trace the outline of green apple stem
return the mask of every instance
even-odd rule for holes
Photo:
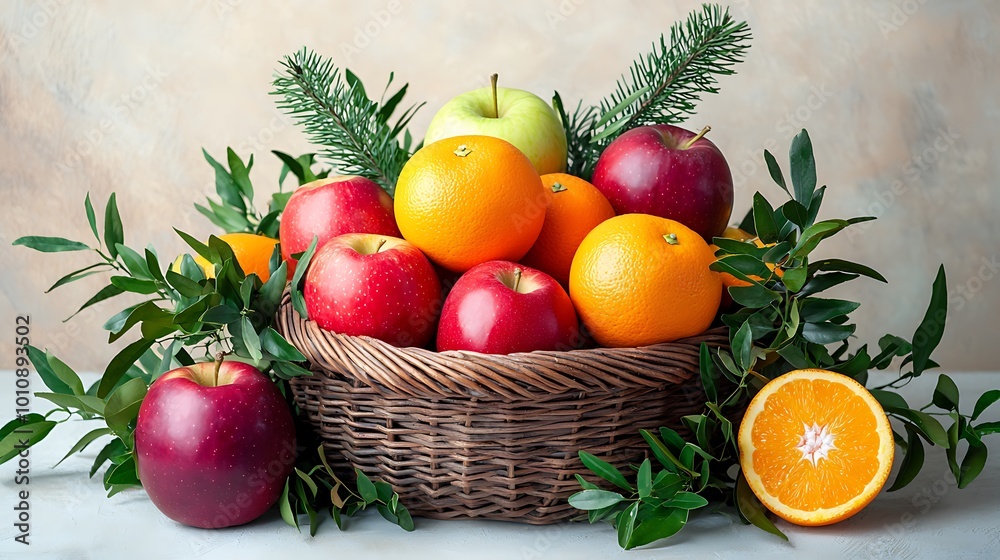
[[[681,147],[685,150],[689,149],[695,142],[699,140],[703,137],[711,130],[711,126],[705,126],[697,135],[692,138]]]
[[[494,118],[499,118],[497,89],[498,75],[499,74],[495,73],[490,76],[491,83],[493,104],[494,112]]]
[[[522,269],[516,268],[514,271],[514,282],[513,289],[515,292],[519,290],[518,289],[522,274]]]

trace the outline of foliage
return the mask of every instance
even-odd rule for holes
[[[363,83],[348,69],[341,70],[332,60],[303,49],[283,59],[281,72],[274,78],[272,94],[281,97],[277,105],[303,127],[311,142],[322,147],[321,155],[336,167],[338,173],[364,176],[377,182],[390,194],[394,193],[395,182],[404,164],[418,148],[406,127],[423,103],[409,106],[394,122],[390,122],[393,114],[407,92],[407,83],[386,98],[395,76],[391,73],[379,102],[369,99]]]
[[[223,355],[250,363],[272,377],[294,409],[288,378],[312,373],[302,365],[306,358],[275,329],[275,314],[289,279],[277,245],[271,257],[269,281],[263,282],[254,274],[244,275],[229,246],[213,234],[206,245],[185,232],[176,231],[194,253],[203,257],[214,266],[215,278],[208,278],[189,253],[182,256],[177,266],[165,266],[154,246],[138,249],[127,246],[115,194],[111,195],[105,207],[102,234],[88,193],[83,206],[96,241],[93,245],[57,237],[26,236],[13,242],[41,252],[91,251],[99,262],[62,276],[48,291],[97,273],[111,273],[108,283],[76,312],[124,293],[146,297],[115,314],[104,323],[111,343],[131,334],[139,336],[113,357],[98,381],[86,389],[75,371],[49,352],[27,346],[27,356],[49,391],[35,394],[56,406],[46,414],[31,414],[13,420],[0,429],[0,463],[12,458],[17,440],[12,430],[30,430],[29,444],[37,444],[57,425],[73,417],[103,421],[105,425],[89,432],[69,450],[63,460],[101,439],[107,440],[90,469],[91,477],[107,463],[103,481],[109,496],[127,488],[141,485],[135,468],[134,431],[139,408],[150,384],[167,370]],[[205,153],[215,172],[220,203],[210,203],[211,210],[199,207],[214,223],[224,222],[229,231],[276,232],[280,213],[285,201],[279,193],[272,196],[268,214],[261,216],[252,210],[253,188],[248,177],[253,158],[246,164],[229,148],[228,171]],[[308,514],[313,533],[318,520],[314,513],[332,499],[315,491],[318,484],[336,486],[350,496],[367,497],[365,479],[358,478],[359,489],[348,489],[316,454],[299,456],[296,473],[288,479],[280,504],[284,518],[297,527],[297,513]],[[405,528],[413,528],[411,519],[390,489],[378,484],[379,512]],[[279,185],[290,172],[302,184],[324,175],[312,172],[313,154],[294,157],[276,153],[285,164]],[[340,508],[348,516],[378,501],[364,499],[360,507],[348,499]],[[333,508],[330,513],[338,520],[340,512]]]
[[[938,271],[927,312],[910,341],[890,333],[878,340],[878,352],[870,352],[865,344],[851,352],[849,339],[856,330],[849,315],[860,306],[857,302],[820,296],[824,291],[863,276],[884,283],[885,278],[870,267],[840,259],[810,257],[821,241],[871,217],[817,220],[826,187],[816,188],[816,168],[809,134],[804,130],[791,142],[789,185],[773,155],[765,150],[764,157],[772,178],[790,197],[776,209],[758,192],[744,224],[764,245],[716,237],[713,241],[719,248],[712,269],[732,275],[750,284],[728,289],[738,309],[721,317],[730,332],[730,349],[700,348],[700,379],[706,398],[704,413],[681,418],[690,435],[685,439],[669,428],[642,434],[663,470],[653,474],[649,460],[638,466],[634,483],[603,461],[582,452],[581,459],[587,468],[625,493],[602,490],[578,476],[583,489],[569,499],[573,506],[588,511],[591,522],[608,519],[617,526],[620,544],[626,549],[671,536],[683,527],[689,508],[736,506],[740,519],[784,538],[738,472],[737,423],[747,402],[767,381],[794,369],[821,368],[847,375],[867,385],[869,369],[885,370],[898,362],[901,371],[893,382],[869,389],[906,436],[894,429],[895,442],[903,450],[903,461],[889,492],[910,484],[924,463],[924,443],[945,447],[948,466],[962,489],[981,473],[988,454],[981,437],[998,431],[996,422],[974,423],[982,412],[1000,398],[1000,390],[992,390],[979,397],[971,414],[959,413],[959,389],[947,375],[940,375],[930,403],[913,409],[895,390],[938,364],[929,358],[943,334],[947,312],[946,281],[943,266]],[[969,445],[960,463],[956,453],[962,439]],[[950,418],[947,430],[937,417]]]
[[[706,4],[688,15],[686,21],[676,23],[671,27],[669,43],[662,34],[650,52],[634,60],[628,75],[623,74],[617,83],[615,90],[603,99],[598,107],[578,105],[572,114],[567,113],[560,95],[555,93],[553,104],[562,118],[567,137],[569,156],[569,173],[589,180],[600,153],[618,136],[635,127],[651,124],[674,124],[682,122],[692,114],[702,94],[718,92],[716,76],[734,74],[733,67],[744,59],[751,36],[746,22],[736,22],[725,8]]]

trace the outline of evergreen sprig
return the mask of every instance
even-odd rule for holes
[[[722,6],[705,4],[700,9],[689,14],[685,21],[675,23],[671,28],[668,41],[663,34],[649,52],[639,56],[633,63],[629,73],[621,76],[614,91],[603,99],[598,106],[584,108],[580,104],[572,116],[567,116],[557,91],[554,103],[562,116],[570,153],[569,173],[589,179],[598,158],[603,149],[622,133],[635,127],[651,124],[673,124],[682,122],[694,112],[695,105],[704,93],[717,93],[717,77],[735,73],[734,66],[743,61],[752,36],[746,21],[737,21]]]
[[[580,452],[582,463],[594,474],[616,487],[610,491],[578,477],[582,490],[570,498],[570,504],[587,512],[591,522],[610,520],[617,529],[620,546],[630,548],[672,536],[683,527],[690,509],[734,507],[740,519],[787,540],[739,473],[738,425],[745,405],[769,380],[794,369],[819,368],[841,373],[869,386],[869,370],[886,370],[898,363],[899,373],[892,382],[868,388],[894,422],[893,437],[902,454],[901,465],[888,491],[895,491],[912,482],[924,463],[924,443],[945,448],[947,464],[960,489],[968,486],[981,472],[988,456],[983,437],[1000,431],[999,422],[977,422],[982,413],[1000,399],[1000,390],[992,389],[977,398],[970,414],[960,412],[959,388],[949,376],[941,374],[927,405],[912,408],[896,390],[937,365],[930,357],[941,339],[947,315],[947,286],[943,266],[939,269],[925,315],[910,341],[890,333],[878,339],[878,353],[863,345],[851,351],[850,339],[857,330],[849,315],[860,306],[857,302],[821,296],[826,290],[864,276],[884,283],[886,278],[868,266],[834,258],[812,259],[811,254],[823,240],[871,217],[817,220],[826,187],[817,187],[815,160],[809,134],[804,130],[794,138],[789,151],[790,183],[786,179],[773,155],[765,150],[764,159],[773,180],[790,198],[776,209],[758,192],[742,225],[756,240],[715,239],[717,260],[710,268],[734,276],[747,284],[727,288],[737,308],[721,317],[729,329],[730,349],[711,349],[703,344],[700,350],[700,379],[706,400],[704,412],[681,418],[689,436],[664,427],[657,433],[641,431],[655,462],[645,461],[628,477],[599,458]],[[959,442],[968,444],[963,458],[958,457]],[[951,421],[946,429],[939,419]]]
[[[292,116],[304,129],[311,142],[321,148],[320,155],[333,164],[338,173],[359,175],[377,182],[392,195],[396,180],[404,164],[418,147],[406,127],[423,103],[409,106],[393,123],[389,121],[406,93],[408,85],[404,85],[386,98],[395,74],[390,75],[380,100],[376,102],[369,98],[362,82],[348,69],[342,69],[332,61],[305,48],[281,61],[281,71],[274,77],[272,94],[279,97],[278,107]]]

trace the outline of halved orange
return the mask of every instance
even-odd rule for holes
[[[772,380],[752,399],[740,427],[738,439],[741,468],[752,491],[769,510],[791,523],[809,526],[827,525],[848,518],[862,509],[879,493],[890,473],[894,454],[894,440],[888,419],[881,405],[860,383],[844,375],[820,369],[804,369],[790,372]]]

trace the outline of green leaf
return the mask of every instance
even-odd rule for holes
[[[777,239],[778,233],[778,229],[774,221],[774,210],[761,193],[757,192],[753,198],[753,211],[755,228],[757,235],[763,243],[774,243]]]
[[[117,258],[118,254],[116,245],[124,243],[123,228],[116,201],[116,193],[112,193],[109,198],[105,211],[104,236],[105,245],[112,259]]]
[[[251,358],[255,361],[259,361],[262,359],[261,346],[261,342],[258,335],[247,316],[242,316],[241,332],[242,340]]]
[[[661,465],[673,472],[685,472],[689,474],[695,474],[680,461],[662,441],[653,434],[648,431],[643,429],[640,433]],[[626,484],[625,486],[620,486],[627,490],[632,491],[633,489]]]
[[[123,441],[115,437],[114,439],[102,448],[95,459],[90,470],[89,476],[92,478],[103,464],[113,457],[115,457],[128,452]]]
[[[971,420],[975,420],[991,405],[999,400],[1000,400],[1000,389],[993,389],[986,392],[980,396],[975,405]]]
[[[985,465],[988,455],[987,449],[985,445],[977,446],[970,445],[961,465],[960,474],[958,478],[958,488],[962,489],[968,486],[982,471]]]
[[[46,351],[46,360],[54,373],[75,395],[83,395],[85,391],[82,381],[76,372],[66,364],[60,360],[50,352]]]
[[[768,517],[766,511],[763,506],[751,490],[742,472],[738,476],[736,484],[736,500],[738,508],[743,517],[753,525],[788,542],[788,538],[783,532],[778,529]]]
[[[858,274],[849,274],[837,272],[830,272],[832,273],[814,275],[798,292],[800,298],[819,293],[835,286],[858,278]]]
[[[128,437],[129,431],[129,425],[137,416],[143,399],[148,389],[146,382],[140,378],[134,378],[124,383],[108,397],[104,415],[109,428],[117,435],[124,439]]]
[[[819,323],[830,320],[841,315],[848,315],[859,307],[860,303],[845,300],[833,299],[807,298],[801,301],[800,317],[802,321],[809,323]]]
[[[124,292],[129,292],[146,295],[153,294],[158,291],[156,284],[150,280],[142,280],[128,276],[112,276],[110,279],[111,284],[119,288]]]
[[[280,303],[283,291],[287,283],[287,263],[282,261],[280,265],[272,272],[267,282],[264,283],[260,289],[257,301],[257,305],[262,314],[273,317]]]
[[[216,192],[224,203],[236,209],[242,213],[246,213],[246,207],[242,197],[240,195],[240,191],[229,171],[212,157],[203,148],[203,154],[207,162],[212,166],[215,171],[216,183]]]
[[[892,408],[908,409],[909,406],[904,398],[898,393],[881,389],[872,389],[870,392],[885,409]]]
[[[780,207],[781,213],[788,221],[802,229],[806,228],[808,217],[808,210],[801,204],[795,200],[790,200]],[[779,234],[779,238],[783,240],[788,238],[782,234],[786,231],[783,229]]]
[[[655,515],[645,519],[635,528],[625,549],[631,549],[636,547],[643,546],[662,539],[668,538],[678,533],[686,524],[688,517],[688,511],[681,509],[667,509],[657,508]]]
[[[907,434],[907,444],[906,451],[895,479],[892,485],[886,492],[893,492],[902,488],[911,483],[919,472],[923,465],[925,455],[923,445],[917,432],[910,424],[904,424]]]
[[[805,206],[810,203],[816,184],[816,168],[811,141],[806,130],[802,129],[793,139],[789,152],[790,171],[795,200]]]
[[[237,309],[230,304],[222,304],[208,309],[202,317],[202,322],[220,325],[228,324],[241,319],[242,315]]]
[[[302,318],[308,319],[308,312],[300,288],[302,279],[307,269],[316,250],[318,242],[318,237],[314,236],[308,248],[297,262],[291,282],[291,291],[293,306]]]
[[[885,277],[873,269],[864,265],[847,261],[840,259],[824,259],[813,262],[810,266],[811,272],[830,271],[835,271],[855,274],[864,276],[886,283]]]
[[[357,477],[357,484],[359,493],[362,499],[368,504],[376,502],[378,498],[377,489],[370,479],[359,469],[355,468],[355,472]]]
[[[97,428],[84,435],[77,443],[73,445],[69,452],[53,466],[53,468],[60,464],[72,455],[83,451],[90,443],[103,436],[112,434],[112,431],[108,428]]]
[[[270,355],[279,360],[295,362],[305,361],[305,357],[291,344],[282,337],[276,330],[271,327],[267,327],[262,333],[260,337],[261,348]]]
[[[959,404],[959,391],[957,386],[953,380],[945,374],[941,374],[938,378],[937,384],[933,394],[932,401],[935,406],[945,410],[958,410]]]
[[[90,412],[96,414],[103,415],[105,404],[103,400],[90,395],[77,395],[58,393],[36,392],[35,396],[49,401],[60,407],[71,409],[77,409],[84,412]]]
[[[814,191],[810,201],[806,206],[808,210],[807,215],[806,223],[810,224],[814,223],[818,215],[825,193],[827,187],[823,186]]]
[[[637,490],[640,498],[646,498],[650,496],[652,489],[652,479],[651,462],[647,457],[640,465],[637,475]]]
[[[398,519],[397,524],[406,531],[411,532],[414,530],[415,526],[409,511],[403,506],[399,505],[396,509],[395,513]]]
[[[704,390],[709,401],[713,402],[717,400],[718,396],[714,378],[718,377],[718,372],[711,357],[709,349],[706,343],[702,342],[700,346],[699,355],[699,369],[701,382]]]
[[[152,346],[153,340],[141,339],[130,344],[123,349],[110,361],[103,374],[97,392],[97,396],[103,398],[107,396],[126,372],[141,356],[144,352]]]
[[[975,432],[980,436],[992,434],[996,433],[1000,433],[1000,422],[984,422],[974,427]]]
[[[824,345],[844,340],[854,333],[856,325],[840,325],[828,322],[820,323],[803,323],[801,334],[804,339],[815,344]]]
[[[277,376],[283,379],[289,379],[300,376],[311,376],[312,372],[291,362],[285,362],[275,361],[271,365]]]
[[[808,268],[804,265],[795,267],[795,268],[786,269],[782,278],[782,282],[788,290],[794,293],[802,289],[807,280],[808,274]]]
[[[185,242],[185,243],[199,255],[207,260],[211,261],[212,257],[211,249],[205,244],[196,239],[192,236],[178,229],[174,228],[174,230]]]
[[[202,293],[203,289],[200,284],[184,275],[183,275],[170,270],[166,272],[165,279],[181,296],[188,297],[197,297]],[[184,260],[194,260],[188,255],[184,255]]]
[[[57,422],[45,420],[38,420],[23,423],[15,418],[16,423],[12,429],[8,430],[9,423],[3,429],[7,432],[0,441],[0,465],[20,454],[46,437],[55,426]],[[34,419],[41,417],[36,415],[30,418]]]
[[[626,499],[619,493],[598,489],[585,489],[570,496],[568,500],[570,505],[580,510],[589,511],[612,507]]]
[[[721,257],[713,264],[711,268],[716,269],[723,269],[726,271],[734,270],[742,274],[733,274],[737,277],[751,282],[756,282],[751,276],[767,277],[771,275],[771,271],[760,259],[753,256],[744,254],[740,254]]]
[[[583,465],[590,470],[603,479],[627,491],[634,491],[634,489],[628,482],[624,476],[616,467],[589,453],[581,450],[578,454]]]
[[[894,406],[889,406],[884,408],[887,413],[894,414],[903,418],[912,423],[929,442],[940,446],[947,449],[949,446],[948,434],[937,419],[927,413],[907,408],[902,408]]]
[[[930,302],[924,316],[913,337],[913,377],[918,376],[929,367],[930,357],[940,341],[944,331],[947,314],[947,282],[944,268],[941,264],[934,280]]]
[[[779,165],[773,155],[766,149],[764,151],[764,158],[770,175],[772,179],[781,189],[790,194],[786,185],[786,183]]]
[[[302,162],[288,154],[277,150],[272,150],[272,154],[279,158],[283,163],[283,167],[279,179],[279,185],[284,182],[285,175],[290,172],[296,176],[300,185],[304,184],[308,182],[306,174],[307,167]]]
[[[74,271],[62,277],[44,292],[48,293],[59,287],[89,276],[104,272],[107,266],[106,263],[97,263],[87,267]]]
[[[90,195],[88,191],[85,198],[85,209],[89,225],[93,233],[99,244],[100,244],[100,236],[97,228],[95,211],[91,201]]]
[[[53,369],[48,360],[49,352],[43,352],[35,346],[27,345],[28,357],[30,361],[46,386],[53,392],[63,394],[74,394],[74,388],[69,385],[59,377]]]
[[[290,486],[292,482],[292,478],[287,478],[282,493],[278,501],[280,514],[282,518],[288,525],[300,530],[297,516],[292,510],[289,497]]]
[[[628,549],[635,527],[638,512],[639,502],[634,502],[620,513],[617,518],[617,527],[618,541],[621,548]]]
[[[630,95],[626,97],[620,102],[603,114],[594,125],[595,130],[603,126],[631,105],[638,99],[649,91],[651,87],[647,86],[637,90]]]
[[[663,504],[666,507],[671,507],[686,510],[692,510],[701,508],[708,505],[709,501],[700,495],[692,492],[679,492],[671,499]]]
[[[732,341],[733,357],[739,368],[745,371],[750,368],[752,359],[752,349],[753,345],[752,332],[748,323],[744,323],[737,331],[734,335]]]
[[[252,154],[248,160],[248,164],[244,164],[241,158],[231,148],[227,148],[227,154],[228,162],[233,180],[239,188],[246,200],[252,201],[254,197],[254,190],[249,177],[249,170],[252,168],[253,160]]]
[[[59,237],[29,236],[25,236],[17,239],[11,244],[15,246],[23,246],[40,252],[49,253],[90,250],[90,247],[82,243]]]
[[[774,292],[757,284],[753,284],[749,286],[735,286],[729,288],[730,295],[736,303],[745,307],[752,309],[762,308],[780,300],[780,296]]]

